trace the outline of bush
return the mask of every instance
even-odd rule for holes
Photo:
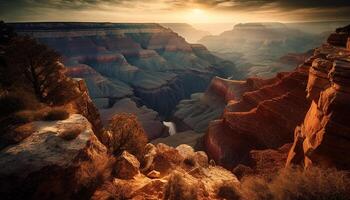
[[[187,183],[185,179],[180,173],[176,172],[174,172],[170,177],[166,186],[165,187],[164,196],[164,200],[196,200],[197,198],[197,188],[193,185],[189,183]]]
[[[123,151],[127,151],[134,155],[141,161],[143,157],[146,145],[148,141],[145,133],[142,127],[137,120],[136,116],[129,114],[119,114],[112,117],[109,124],[105,130],[103,131],[101,140],[115,156],[119,156]]]
[[[221,198],[221,199],[232,200],[239,200],[240,198],[239,192],[237,191],[235,183],[229,181],[225,181],[218,187],[217,192],[217,196]]]
[[[64,119],[67,119],[69,117],[69,113],[65,110],[62,108],[52,108],[52,109],[48,111],[46,115],[44,116],[44,120],[47,121],[66,120]]]
[[[350,181],[349,174],[342,171],[338,171],[334,169],[322,169],[314,167],[306,170],[289,168],[287,169],[282,169],[277,176],[273,178],[271,182],[265,180],[260,178],[254,177],[247,178],[242,181],[242,186],[243,194],[247,199],[258,200],[270,199],[283,200],[342,200],[350,199]]]

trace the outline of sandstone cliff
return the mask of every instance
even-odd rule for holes
[[[240,163],[254,166],[255,160],[253,150],[276,149],[287,143],[292,143],[294,134],[294,144],[289,154],[288,163],[303,163],[306,167],[312,164],[330,166],[335,166],[341,169],[348,169],[349,162],[345,155],[349,147],[347,135],[349,131],[346,123],[348,110],[348,88],[347,71],[349,67],[349,51],[346,47],[349,30],[345,27],[330,36],[327,43],[315,49],[313,55],[306,60],[292,72],[278,74],[275,78],[259,81],[252,87],[231,90],[226,85],[238,85],[229,81],[222,81],[218,84],[216,79],[209,88],[213,88],[216,93],[228,102],[221,118],[211,122],[205,137],[205,147],[208,155],[219,163],[227,167],[232,167]],[[284,153],[282,157],[287,158]]]
[[[350,50],[345,48],[350,34],[349,28],[345,27],[332,34],[327,41],[329,43],[315,50],[324,56],[321,58],[314,60],[309,73],[309,78],[307,88],[307,95],[312,101],[311,105],[302,124],[295,129],[294,143],[288,157],[287,165],[294,164],[302,164],[307,168],[316,165],[326,167],[336,167],[340,169],[350,169],[350,161],[347,155],[350,145],[350,140],[349,135],[350,131],[349,120],[350,106],[349,102],[350,96],[349,72],[350,68]]]

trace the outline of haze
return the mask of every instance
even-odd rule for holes
[[[283,22],[308,21],[348,20],[349,16],[347,12],[350,8],[350,1],[334,0],[315,1],[269,0],[258,1],[246,0],[215,0],[211,1],[207,0],[154,0],[150,1],[138,0],[74,0],[70,1],[66,0],[0,0],[0,19],[10,22],[27,21],[81,21],[136,22],[147,22],[166,23],[175,22],[188,23],[192,24],[197,23],[224,23],[261,21],[259,22],[276,21]]]

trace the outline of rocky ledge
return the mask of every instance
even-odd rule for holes
[[[96,137],[88,120],[81,115],[73,114],[68,119],[61,121],[53,121],[49,122],[39,121],[23,125],[22,129],[32,132],[31,135],[17,145],[9,146],[0,152],[0,186],[3,199],[75,199],[73,198],[81,199],[88,198],[97,186],[110,172],[109,162],[113,159],[108,156],[106,147],[100,143]]]

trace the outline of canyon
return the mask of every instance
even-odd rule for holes
[[[280,72],[293,70],[295,66],[301,62],[293,62],[289,63],[279,59],[287,54],[294,53],[302,54],[322,44],[322,43],[333,30],[332,26],[340,23],[331,22],[326,25],[321,23],[317,23],[306,25],[302,23],[284,23],[272,22],[270,23],[239,23],[234,25],[233,29],[224,32],[218,35],[208,36],[202,38],[198,42],[206,46],[213,53],[221,57],[235,62],[238,69],[242,71],[245,77],[260,76],[258,77],[270,78],[274,77],[276,73]]]
[[[164,134],[165,127],[159,122],[163,119],[169,118],[180,100],[190,97],[192,93],[205,91],[213,76],[234,77],[239,79],[240,75],[232,62],[224,60],[211,54],[204,46],[197,44],[188,44],[185,39],[174,32],[157,24],[127,24],[105,23],[17,23],[12,24],[18,34],[31,36],[62,54],[64,63],[67,68],[67,74],[71,77],[84,79],[91,97],[96,106],[101,110],[101,114],[119,112],[124,103],[115,103],[123,99],[128,99],[136,103],[130,111],[139,116],[152,140]],[[151,119],[145,119],[144,110],[141,106],[154,110]],[[151,126],[158,126],[150,130]],[[104,117],[104,122],[109,120]]]
[[[220,119],[211,121],[205,137],[204,145],[209,157],[213,158],[218,163],[229,168],[233,168],[240,164],[256,167],[256,155],[265,154],[267,150],[271,151],[271,156],[279,152],[284,159],[288,159],[287,165],[299,164],[307,168],[313,165],[328,167],[335,167],[339,169],[349,169],[346,154],[349,148],[349,131],[347,121],[347,113],[349,108],[348,78],[349,60],[350,52],[348,46],[349,26],[338,29],[328,37],[327,42],[314,50],[313,55],[291,72],[279,73],[275,78],[263,79],[258,78],[248,79],[244,82],[237,82],[216,78],[211,84],[207,93],[214,89],[216,94],[227,102],[226,106]]]

